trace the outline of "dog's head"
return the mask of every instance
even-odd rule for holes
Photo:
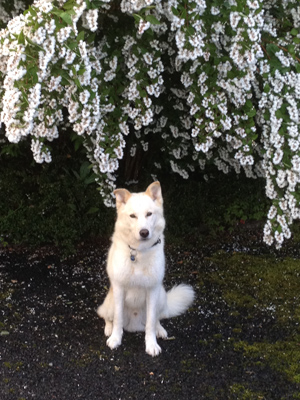
[[[147,243],[148,246],[153,244],[163,232],[165,225],[165,221],[163,215],[163,200],[161,190],[160,182],[154,182],[147,188],[145,192],[139,193],[131,193],[125,189],[116,189],[114,193],[116,197],[116,202],[118,217],[116,224],[116,232],[122,235],[129,245],[134,246],[139,248],[144,247],[142,243]]]

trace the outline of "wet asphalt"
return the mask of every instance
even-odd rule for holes
[[[187,250],[180,245],[166,246],[167,266],[165,285],[167,289],[180,282],[190,283],[196,291],[196,302],[185,315],[161,323],[169,333],[169,340],[158,340],[163,352],[155,359],[145,353],[144,337],[142,333],[124,333],[122,346],[112,352],[107,346],[103,331],[105,323],[97,317],[95,310],[103,300],[108,287],[108,282],[105,270],[109,242],[104,240],[92,245],[80,245],[76,255],[63,258],[50,248],[31,249],[6,247],[0,250],[0,400],[52,400],[145,399],[217,399],[292,399],[298,388],[279,374],[265,367],[250,367],[245,364],[243,354],[231,345],[233,318],[231,310],[211,282],[202,279],[206,269],[214,268],[206,256],[222,246],[227,252],[242,251],[255,253],[261,245],[255,236],[251,244],[222,244],[216,240],[211,248],[204,249],[199,245]],[[260,320],[257,325],[248,330],[247,335],[260,334]],[[262,397],[251,397],[251,393],[262,393]],[[250,397],[243,397],[248,389]],[[236,391],[237,387],[245,388]]]

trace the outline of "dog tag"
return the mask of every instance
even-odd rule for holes
[[[131,249],[130,254],[130,258],[132,262],[135,262],[136,261],[137,251],[135,249]]]

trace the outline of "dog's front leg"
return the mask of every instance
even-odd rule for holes
[[[156,335],[157,311],[158,300],[159,296],[159,288],[152,288],[147,291],[147,308],[146,327],[145,331],[146,333],[145,337],[146,345],[146,351],[149,355],[153,356],[157,356],[161,351],[161,347],[157,344]]]
[[[123,327],[124,299],[124,288],[118,285],[113,285],[114,310],[113,323],[113,327],[111,336],[107,340],[107,345],[112,349],[114,349],[120,345],[122,340],[123,331]]]

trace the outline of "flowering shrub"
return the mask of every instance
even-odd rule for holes
[[[160,169],[166,161],[173,171],[185,178],[197,168],[204,170],[207,164],[212,164],[225,173],[232,169],[239,174],[242,170],[250,178],[264,177],[266,181],[266,194],[272,201],[264,231],[264,240],[280,248],[285,238],[291,237],[289,226],[300,214],[298,184],[300,180],[299,126],[300,72],[299,46],[300,40],[300,7],[296,0],[217,0],[212,3],[207,0],[124,0],[120,1],[100,0],[36,0],[24,13],[11,19],[0,33],[0,99],[1,119],[9,141],[15,143],[30,135],[34,159],[39,163],[51,161],[50,144],[68,124],[83,138],[89,161],[98,177],[101,192],[106,205],[112,205],[111,193],[115,186],[115,176],[126,145],[130,147],[130,155],[134,157],[138,146],[144,150],[152,149],[155,168]]]

